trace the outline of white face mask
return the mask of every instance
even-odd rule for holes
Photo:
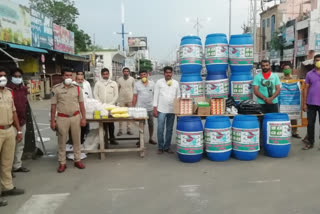
[[[4,77],[0,77],[0,87],[5,87],[7,83],[7,78],[3,76]]]
[[[12,83],[16,85],[20,85],[23,81],[24,80],[20,77],[21,78],[12,77],[11,82],[12,80]]]
[[[64,84],[67,85],[69,85],[74,81],[70,78],[68,78],[64,80]]]

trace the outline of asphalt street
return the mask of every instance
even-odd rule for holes
[[[148,144],[145,158],[140,158],[137,153],[116,153],[108,154],[105,160],[98,159],[98,155],[90,155],[84,161],[87,168],[81,171],[73,166],[72,161],[68,161],[68,167],[65,173],[59,175],[56,171],[58,165],[56,156],[57,144],[55,133],[50,130],[49,123],[49,112],[50,104],[48,100],[31,102],[32,107],[41,131],[41,135],[49,140],[44,144],[51,155],[35,160],[28,160],[24,162],[25,166],[31,169],[30,173],[17,173],[14,182],[17,187],[25,188],[26,194],[19,196],[7,197],[9,205],[0,209],[0,214],[68,214],[72,213],[79,214],[98,213],[115,214],[139,214],[143,213],[164,214],[222,213],[229,214],[320,214],[319,202],[320,194],[319,179],[320,175],[319,164],[320,160],[319,141],[319,124],[316,128],[317,138],[316,147],[308,151],[302,151],[302,140],[292,139],[292,147],[289,157],[281,159],[266,157],[261,152],[256,160],[248,162],[231,159],[225,162],[213,162],[203,158],[200,162],[191,164],[183,163],[178,160],[176,155],[165,154],[161,155],[156,154],[156,146]],[[305,135],[306,129],[302,127],[299,131],[301,136]],[[154,80],[160,77],[155,75]],[[136,135],[139,131],[133,130]],[[133,147],[136,142],[132,142]]]

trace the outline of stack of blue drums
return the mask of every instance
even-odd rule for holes
[[[183,162],[191,163],[200,161],[202,159],[203,151],[203,126],[201,120],[201,118],[196,116],[185,116],[183,117],[179,117],[177,122],[176,135],[177,150],[178,158]]]
[[[205,49],[205,60],[207,72],[207,76],[205,84],[205,91],[206,97],[210,99],[213,98],[228,98],[229,84],[227,75],[228,61],[228,45],[227,36],[224,34],[210,34],[206,36]]]
[[[186,36],[181,39],[179,55],[180,55],[180,69],[182,74],[180,82],[181,92],[182,95],[188,95],[193,98],[198,97],[204,97],[204,88],[201,75],[202,65],[202,56],[203,52],[202,49],[202,45],[200,37],[196,36]]]
[[[291,123],[288,114],[282,113],[268,113],[270,114],[265,114],[263,124],[263,138],[264,148],[266,152],[266,155],[276,158],[283,158],[288,156],[291,146]]]
[[[237,103],[243,100],[253,99],[252,83],[253,79],[252,76],[251,71],[253,64],[253,42],[252,38],[250,34],[243,34],[239,35],[231,35],[229,46],[229,63],[231,71],[230,84],[230,93]]]

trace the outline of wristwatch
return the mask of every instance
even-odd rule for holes
[[[17,134],[22,134],[22,131],[18,131]]]

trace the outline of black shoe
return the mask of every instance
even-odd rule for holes
[[[112,145],[119,145],[119,143],[114,140],[111,140],[110,143]]]
[[[22,189],[19,189],[15,187],[13,189],[5,191],[2,191],[2,195],[5,196],[6,196],[21,195],[25,193],[26,192]]]
[[[19,167],[21,168],[15,169],[14,168],[13,172],[22,172],[27,173],[25,172],[30,172],[30,170],[24,167]]]
[[[8,204],[7,200],[6,200],[2,198],[0,198],[0,207],[7,206]]]

